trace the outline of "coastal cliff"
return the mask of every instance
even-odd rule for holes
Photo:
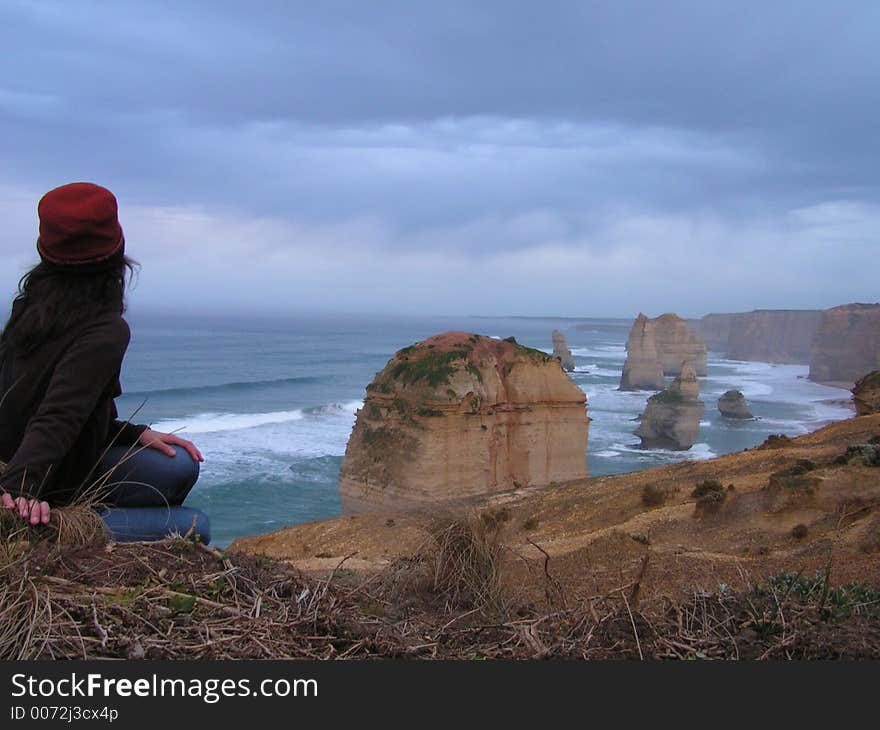
[[[868,415],[880,413],[880,369],[870,373],[857,381],[852,390],[853,400],[856,411],[858,415]]]
[[[698,376],[705,376],[707,372],[707,347],[705,342],[688,324],[685,320],[673,313],[666,313],[651,320],[654,331],[654,339],[658,358],[662,367],[663,374],[676,376],[681,373],[683,361],[688,361]]]
[[[688,362],[684,362],[681,373],[668,388],[650,397],[644,412],[640,417],[641,423],[634,433],[640,437],[642,447],[678,450],[688,450],[695,442],[699,434],[700,421],[705,411],[704,403],[699,400],[699,382],[695,372]]]
[[[729,358],[738,360],[798,364],[807,364],[810,359],[811,347],[822,317],[821,310],[756,310],[751,312],[724,314],[709,314],[692,324],[705,341],[710,350],[724,353]]]
[[[512,340],[500,340],[463,332],[448,332],[400,350],[370,384],[347,446],[340,476],[340,492],[344,511],[357,512],[389,507],[402,508],[530,485],[541,486],[585,477],[588,424],[585,395],[565,374],[558,360],[542,352],[521,346]]]
[[[866,444],[880,435],[880,414],[839,421],[810,434],[707,460],[690,461],[621,475],[594,477],[570,484],[474,497],[449,506],[458,515],[476,515],[479,524],[499,526],[503,560],[499,570],[506,584],[519,592],[532,588],[537,599],[545,595],[547,562],[555,584],[570,597],[588,585],[591,595],[636,583],[643,601],[655,596],[665,601],[676,594],[692,602],[695,586],[726,584],[732,590],[783,570],[827,574],[831,548],[834,556],[832,579],[839,585],[855,579],[876,586],[880,580],[879,501],[880,469],[865,462]],[[411,562],[436,529],[437,513],[429,510],[405,513],[391,508],[384,513],[342,517],[290,527],[271,533],[237,540],[230,549],[287,561],[307,574],[329,576],[346,559],[346,566],[364,577],[394,575]],[[770,616],[779,611],[771,599]],[[811,600],[814,612],[818,597],[813,593]],[[628,615],[620,625],[630,628]],[[615,637],[627,636],[623,628]]]
[[[823,313],[810,360],[809,378],[814,381],[851,384],[863,376],[880,368],[880,304],[866,304],[854,303],[831,308]]]
[[[704,341],[709,351],[726,353],[730,331],[733,319],[737,315],[730,313],[710,313],[699,319],[687,321],[693,329]]]
[[[662,367],[659,360],[654,333],[654,324],[643,313],[639,313],[630,331],[626,346],[627,355],[624,365],[619,389],[623,391],[632,390],[662,390],[665,385]]]
[[[557,330],[552,330],[553,356],[559,360],[563,368],[567,372],[573,372],[575,368],[574,358],[570,349],[569,349],[565,335]]]

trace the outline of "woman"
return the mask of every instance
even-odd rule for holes
[[[176,436],[118,420],[114,398],[121,394],[118,376],[131,333],[123,315],[126,275],[133,272],[133,263],[125,256],[123,231],[118,220],[116,199],[109,190],[90,183],[71,183],[48,192],[38,204],[39,236],[36,247],[42,260],[21,279],[8,321],[0,337],[0,459],[7,465],[0,477],[1,505],[32,525],[48,524],[52,509],[88,495],[111,508],[101,512],[116,539],[158,539],[175,530],[187,531],[191,523],[206,540],[207,518],[197,511],[179,507],[197,479],[202,455],[193,443]]]

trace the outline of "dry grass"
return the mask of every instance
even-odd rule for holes
[[[395,561],[380,579],[380,593],[385,599],[399,600],[405,596],[416,596],[426,601],[437,604],[446,612],[475,609],[489,611],[502,610],[504,605],[500,579],[501,545],[499,536],[507,517],[493,511],[461,517],[450,516],[436,520],[429,530],[428,538],[414,555]]]
[[[500,594],[504,573],[492,536],[474,530],[481,520],[449,523],[432,536],[433,545],[415,555],[403,573],[422,576],[425,601],[406,591],[391,592],[383,579],[359,583],[342,562],[325,580],[307,579],[289,566],[266,559],[223,552],[179,539],[151,544],[121,544],[61,549],[49,542],[21,543],[0,562],[0,659],[127,658],[167,659],[390,658],[579,658],[583,659],[804,658],[880,658],[880,591],[860,586],[828,589],[827,575],[808,580],[790,574],[737,593],[722,586],[715,592],[696,591],[688,598],[639,598],[639,578],[607,594],[570,596],[562,603],[491,601]]]
[[[90,506],[74,505],[66,507],[52,509],[49,524],[32,526],[10,510],[0,510],[0,543],[7,549],[14,549],[17,545],[44,542],[50,542],[59,546],[78,547],[99,544],[106,541],[106,529],[97,511]]]

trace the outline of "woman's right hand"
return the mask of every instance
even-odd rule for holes
[[[40,501],[32,499],[28,500],[23,497],[14,498],[9,494],[4,492],[0,495],[0,499],[4,508],[15,511],[24,520],[29,521],[31,525],[44,524],[48,524],[50,520],[50,507],[47,501]]]

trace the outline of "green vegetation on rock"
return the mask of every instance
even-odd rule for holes
[[[665,389],[650,397],[648,400],[656,403],[667,404],[680,403],[684,401],[684,398],[679,394],[666,389]]]
[[[455,370],[454,362],[467,358],[469,350],[465,349],[457,349],[442,353],[430,352],[418,357],[402,359],[394,365],[391,371],[391,376],[405,383],[414,383],[420,381],[426,381],[430,386],[435,388],[441,384],[446,383]]]

